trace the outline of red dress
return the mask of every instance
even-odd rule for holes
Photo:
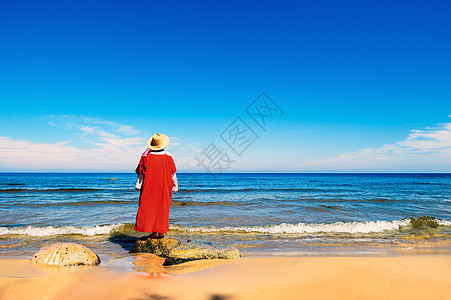
[[[168,223],[169,221],[169,213],[172,197],[172,191],[173,183],[172,176],[176,171],[175,163],[170,155],[166,154],[166,152],[153,154],[147,150],[142,156],[136,172],[143,177],[143,181],[139,201],[139,207],[136,218],[136,223],[134,227],[134,231],[147,232],[151,232],[166,233],[169,229]]]

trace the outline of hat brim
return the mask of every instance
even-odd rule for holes
[[[168,136],[167,136],[163,134],[159,134],[160,136],[161,142],[160,144],[155,146],[151,145],[154,137],[152,135],[152,137],[148,139],[147,143],[146,143],[148,148],[152,150],[160,150],[165,148],[169,144],[169,140]]]

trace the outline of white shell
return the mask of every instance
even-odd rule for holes
[[[96,253],[90,249],[78,244],[72,243],[57,243],[42,248],[32,256],[31,261],[34,263],[45,265],[54,266],[65,266],[88,265],[97,265],[100,263],[100,259]]]

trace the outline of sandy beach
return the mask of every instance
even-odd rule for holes
[[[161,264],[162,260],[149,256],[136,256],[125,260],[112,260],[97,267],[66,269],[51,269],[35,265],[26,259],[1,258],[0,263],[0,299],[448,299],[451,294],[451,256],[436,255],[428,256],[354,257],[246,257],[235,260],[200,261],[187,263],[174,267],[163,268]]]

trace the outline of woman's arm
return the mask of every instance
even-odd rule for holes
[[[144,175],[146,170],[146,157],[149,151],[149,149],[146,149],[142,155],[140,159],[139,163],[135,171],[138,177],[136,182],[135,187],[136,191],[138,191],[141,189],[143,182]]]
[[[178,184],[177,180],[176,173],[173,173],[172,177],[173,185],[172,190],[175,194],[178,190]]]
[[[141,174],[138,174],[138,176],[135,186],[136,191],[139,191],[141,189],[143,181],[143,178]]]

